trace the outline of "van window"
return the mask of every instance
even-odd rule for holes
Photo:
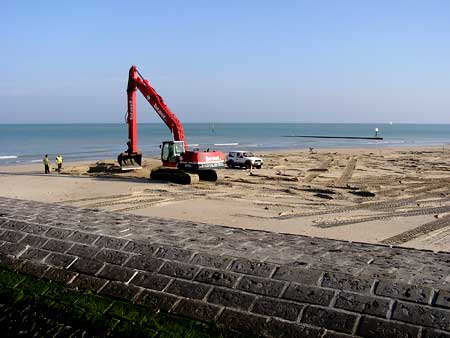
[[[230,157],[234,157],[234,154],[230,152],[228,155]]]

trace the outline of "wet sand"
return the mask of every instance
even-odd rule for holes
[[[159,165],[159,159],[147,159],[142,170],[123,174],[106,173],[88,174],[87,170],[92,163],[64,163],[63,174],[44,175],[41,164],[0,167],[0,196],[48,202],[53,202],[114,212],[138,214],[213,223],[221,225],[331,238],[446,251],[450,249],[450,146],[434,147],[349,149],[318,149],[311,153],[307,150],[257,153],[266,161],[262,169],[250,172],[244,169],[223,169],[223,178],[219,183],[201,182],[197,185],[185,186],[148,180],[150,169]]]

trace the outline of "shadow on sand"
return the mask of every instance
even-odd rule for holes
[[[80,178],[87,179],[91,179],[103,181],[129,182],[134,183],[162,183],[159,181],[152,181],[148,178],[136,177],[127,177],[113,176],[91,175],[74,175],[62,173],[61,174],[55,173],[50,174],[46,174],[38,172],[0,172],[0,175],[9,176],[21,176],[28,177],[26,176],[42,177],[65,178],[73,178],[80,179]]]

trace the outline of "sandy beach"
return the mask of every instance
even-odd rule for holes
[[[150,170],[160,164],[158,159],[146,159],[142,170],[126,173],[88,173],[89,166],[96,165],[92,162],[65,163],[61,174],[44,175],[41,164],[6,166],[0,167],[0,196],[47,202],[53,202],[108,211],[212,223],[221,225],[355,241],[412,247],[437,251],[448,251],[450,244],[450,146],[438,146],[434,147],[349,149],[328,149],[289,151],[257,153],[266,161],[264,167],[251,173],[244,169],[226,169],[222,171],[223,179],[217,183],[205,182],[186,186],[148,180]]]

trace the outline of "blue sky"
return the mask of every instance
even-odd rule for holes
[[[182,122],[377,122],[450,123],[450,1],[443,0],[415,1],[332,1],[139,1],[23,1],[3,0],[0,5],[0,123],[122,122],[126,107],[126,85],[129,66],[135,64]],[[159,122],[158,117],[140,96],[137,103],[140,122]]]

